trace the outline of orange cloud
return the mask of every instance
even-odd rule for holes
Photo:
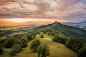
[[[54,21],[44,21],[39,19],[39,21],[37,21],[34,19],[36,21],[28,21],[28,20],[24,22],[14,22],[9,19],[0,19],[0,26],[12,26],[23,25],[36,24],[40,24],[44,25],[52,23]],[[24,20],[23,18],[22,20]],[[17,20],[16,19],[16,21],[17,21]]]

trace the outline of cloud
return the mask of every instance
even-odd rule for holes
[[[29,17],[38,18],[44,18],[55,19],[59,20],[74,21],[78,21],[76,20],[82,21],[86,21],[86,5],[85,7],[86,3],[86,0],[0,0],[0,18],[25,18]]]

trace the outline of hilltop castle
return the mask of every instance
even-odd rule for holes
[[[60,23],[57,21],[53,22],[56,23]]]

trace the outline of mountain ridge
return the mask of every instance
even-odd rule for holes
[[[80,28],[69,26],[59,23],[51,23],[53,24],[43,25],[38,27],[34,29],[34,30],[38,31],[44,29],[50,28],[58,31],[62,33],[67,36],[75,38],[81,38],[85,39],[86,37],[86,30]]]

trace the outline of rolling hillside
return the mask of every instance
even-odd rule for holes
[[[9,34],[10,35],[15,38],[19,36],[27,35],[27,34],[36,32],[41,30],[50,28],[58,31],[62,33],[67,36],[75,38],[80,38],[85,39],[86,37],[86,30],[79,28],[70,26],[64,25],[60,23],[51,23],[53,24],[43,25],[38,27],[34,27],[28,28],[30,27],[25,27],[18,29],[19,28],[12,30],[14,29],[10,30],[0,30],[1,34],[0,32],[0,37],[7,36],[5,37],[9,38]],[[22,35],[22,33],[23,33],[23,34]]]
[[[50,51],[50,55],[46,57],[77,57],[77,53],[76,53],[70,49],[65,46],[65,45],[61,43],[55,42],[52,41],[53,36],[49,35],[51,36],[48,36],[48,31],[46,34],[42,34],[44,33],[42,31],[41,33],[36,35],[36,38],[38,38],[42,44],[44,43],[48,44]],[[22,48],[23,50],[17,54],[15,54],[17,55],[12,57],[38,57],[38,56],[37,52],[33,52],[33,51],[29,49],[29,46],[31,42],[32,41],[28,42],[28,47]],[[9,57],[9,55],[10,51],[5,51],[5,53],[4,51],[2,55],[0,55],[0,57]],[[40,38],[41,35],[45,35],[44,36],[44,38]],[[60,34],[64,36],[64,34],[58,33]]]
[[[80,28],[70,26],[64,25],[60,23],[51,23],[53,24],[43,25],[38,27],[34,29],[29,31],[29,33],[35,32],[39,31],[43,29],[51,28],[60,32],[67,36],[75,38],[81,38],[85,39],[86,37],[86,30],[84,30]]]

